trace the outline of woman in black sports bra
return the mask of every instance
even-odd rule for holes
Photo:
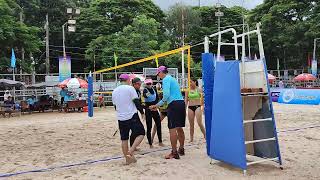
[[[202,120],[202,112],[201,107],[203,104],[202,95],[201,91],[198,87],[197,80],[193,79],[190,82],[190,91],[186,91],[185,94],[185,101],[186,105],[188,108],[188,117],[190,125],[190,142],[193,142],[194,138],[194,123],[196,117],[197,121],[197,122],[203,134],[203,135],[205,139],[205,129]]]

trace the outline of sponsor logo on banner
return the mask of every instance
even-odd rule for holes
[[[285,90],[283,94],[283,101],[286,103],[288,103],[294,99],[295,95],[293,91],[294,90]]]
[[[279,103],[294,104],[306,104],[319,105],[320,103],[320,90],[308,89],[284,89],[280,94],[280,96],[278,100]]]

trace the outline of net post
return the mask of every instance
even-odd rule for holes
[[[191,74],[191,49],[189,46],[188,51],[188,90],[190,90],[190,86]]]
[[[155,58],[157,69],[159,67],[158,58],[158,57]]]

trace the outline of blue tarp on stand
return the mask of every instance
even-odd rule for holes
[[[279,103],[292,104],[300,104],[319,105],[320,103],[320,90],[316,89],[282,89],[278,101]]]
[[[213,93],[212,112],[211,137],[210,141],[209,154],[211,158],[233,165],[242,169],[246,169],[246,157],[244,137],[244,131],[242,119],[242,102],[240,82],[239,61],[227,61],[225,62],[218,62],[217,61],[215,71]]]
[[[212,53],[203,53],[202,56],[202,68],[203,84],[204,100],[205,107],[204,109],[205,117],[206,137],[207,149],[207,153],[209,156],[210,148],[211,127],[212,117],[212,101],[213,95],[214,75],[214,58]]]

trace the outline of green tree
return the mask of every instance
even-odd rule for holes
[[[15,1],[11,0],[0,0],[0,67],[3,73],[6,71],[10,64],[9,60],[11,55],[11,49],[14,48],[15,50],[16,56],[19,60],[21,52],[21,48],[24,47],[26,54],[38,52],[40,45],[40,40],[38,36],[39,29],[33,26],[28,26],[25,24],[20,22],[18,17],[21,10],[21,8]],[[29,58],[26,58],[26,62],[21,65],[26,65],[31,63]],[[27,65],[24,70],[30,70]]]
[[[161,42],[159,42],[160,28],[160,23],[153,18],[149,18],[145,15],[140,15],[133,19],[132,24],[125,27],[122,32],[120,32],[105,36],[100,36],[90,43],[90,47],[87,51],[87,58],[93,60],[94,56],[96,58],[97,68],[108,67],[114,66],[113,54],[116,53],[118,57],[118,64],[122,64],[138,59],[154,55],[161,46]],[[149,63],[126,68],[126,70],[131,70],[133,71],[139,69],[144,66],[156,67],[153,61],[151,64]]]
[[[74,41],[70,43],[76,45],[83,47],[86,47],[91,41],[91,40],[104,35],[110,35],[122,31],[124,27],[125,27],[132,23],[134,18],[140,15],[146,15],[147,17],[155,19],[158,22],[163,22],[164,15],[161,9],[154,4],[151,0],[93,0],[88,8],[83,8],[80,16],[77,23],[77,33],[71,35],[71,39]]]
[[[302,0],[273,1],[271,0],[265,0],[264,3],[253,9],[250,15],[250,21],[253,23],[262,22],[262,31],[268,65],[274,70],[276,67],[276,59],[280,58],[281,62],[280,64],[281,68],[300,68],[306,66],[308,53],[312,52],[313,42],[313,38],[319,37],[319,21],[320,15],[319,3],[315,1]]]
[[[200,25],[201,21],[200,16],[199,18],[199,13],[189,6],[185,6],[184,4],[178,3],[177,4],[171,7],[167,14],[166,22],[165,26],[167,30],[169,36],[171,40],[175,47],[183,46],[182,45],[183,41],[187,42],[191,40],[191,32]]]

